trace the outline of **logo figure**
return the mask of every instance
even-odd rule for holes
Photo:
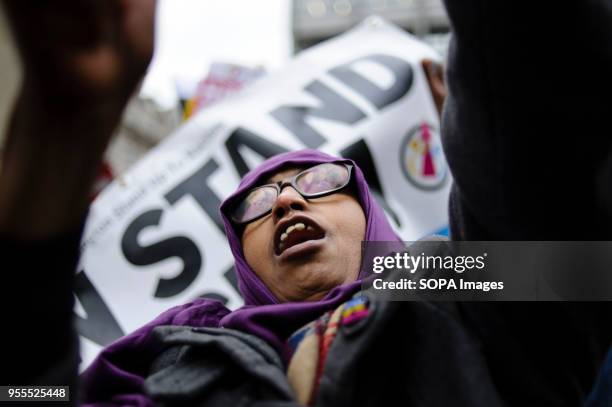
[[[425,190],[436,190],[442,187],[447,177],[447,167],[442,148],[440,138],[438,133],[430,124],[423,122],[422,124],[410,130],[407,135],[402,145],[400,152],[400,156],[401,166],[408,181],[416,187]]]

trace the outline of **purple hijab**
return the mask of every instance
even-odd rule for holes
[[[396,241],[400,240],[393,230],[382,210],[371,195],[362,172],[353,161],[331,156],[315,150],[302,150],[274,156],[244,176],[237,190],[223,202],[220,208],[230,248],[235,259],[235,266],[240,292],[245,302],[244,306],[232,312],[216,300],[200,299],[168,310],[146,325],[105,348],[81,376],[82,401],[86,404],[109,403],[148,406],[154,404],[143,392],[143,386],[150,364],[161,350],[149,334],[155,326],[166,325],[227,327],[256,335],[265,340],[280,352],[284,350],[284,342],[294,331],[329,310],[335,308],[347,300],[361,288],[361,280],[365,275],[359,275],[358,281],[332,289],[322,300],[311,302],[280,303],[247,263],[242,251],[241,241],[228,218],[228,209],[243,192],[257,185],[284,168],[309,166],[321,163],[342,161],[354,165],[353,177],[357,188],[358,197],[366,218],[365,241]]]

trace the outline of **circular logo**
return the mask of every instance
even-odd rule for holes
[[[404,174],[410,183],[419,188],[425,190],[435,190],[441,188],[447,177],[447,167],[442,148],[439,132],[430,124],[424,122],[409,131],[405,138],[400,151],[400,163]]]

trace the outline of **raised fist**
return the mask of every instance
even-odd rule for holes
[[[4,6],[13,30],[22,60],[24,71],[24,93],[28,99],[35,99],[39,107],[54,113],[77,113],[84,109],[103,106],[120,112],[144,74],[152,57],[154,40],[154,26],[155,0],[4,0]]]

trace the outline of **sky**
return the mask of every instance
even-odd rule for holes
[[[288,61],[292,52],[292,42],[290,16],[291,10],[291,0],[159,0],[158,5],[156,43],[156,52],[143,86],[142,94],[155,100],[163,106],[173,106],[177,100],[177,87],[187,92],[205,75],[211,62],[229,62],[252,66],[262,66],[268,69],[278,68]]]

